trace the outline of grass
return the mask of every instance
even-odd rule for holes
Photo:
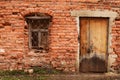
[[[22,75],[18,76],[0,76],[0,80],[45,80],[49,77],[47,76],[35,76],[31,75],[33,76],[27,75]]]
[[[11,71],[0,71],[0,80],[46,80],[48,77],[49,76],[41,75],[43,73],[39,74],[38,73],[30,74],[29,73],[22,71],[24,70],[15,70]]]
[[[4,71],[0,71],[0,80],[120,80],[120,77],[118,76],[107,76],[103,75],[97,76],[93,76],[93,77],[89,75],[84,76],[82,75],[71,75],[73,76],[69,75],[60,75],[65,73],[63,73],[63,72],[55,70],[52,70],[44,68],[36,67],[31,68],[35,71],[31,74],[27,73],[29,72],[24,72],[24,70],[18,70],[8,71],[10,70]],[[50,75],[52,74],[59,74],[57,75]]]
[[[57,74],[61,73],[61,71],[46,69],[47,68],[33,67],[31,68],[34,70],[32,74],[28,74],[30,73],[23,71],[25,70],[18,70],[8,71],[10,70],[2,71],[1,69],[0,74],[0,80],[44,80],[48,79],[49,80],[48,78],[50,77],[47,75],[52,74]]]
[[[60,74],[64,72],[58,70],[45,68],[35,67],[31,68],[33,69],[35,74]]]

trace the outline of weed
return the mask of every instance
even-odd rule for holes
[[[0,76],[13,75],[24,75],[29,74],[27,73],[22,70],[15,70],[11,71],[7,70],[5,71],[1,70],[0,72]]]
[[[45,68],[37,67],[32,67],[32,69],[33,69],[35,74],[59,74],[63,72],[61,71],[57,71],[59,70]]]
[[[45,76],[27,76],[23,75],[25,76],[2,76],[1,75],[0,80],[45,80],[49,77]]]

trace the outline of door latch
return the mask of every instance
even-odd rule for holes
[[[91,49],[89,47],[87,50],[87,53],[90,53],[91,51]]]
[[[91,46],[87,49],[87,53],[89,53],[93,52],[93,45],[89,45]]]

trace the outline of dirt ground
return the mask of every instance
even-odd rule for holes
[[[75,75],[71,74],[73,75],[50,75],[48,79],[46,80],[120,80],[120,74],[73,74]]]

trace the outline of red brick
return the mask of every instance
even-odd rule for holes
[[[6,58],[8,60],[2,64],[0,64],[1,65],[0,69],[4,69],[10,67],[10,69],[20,69],[36,65],[43,66],[44,66],[44,64],[52,65],[54,68],[65,71],[73,71],[73,73],[76,69],[76,65],[75,67],[76,61],[76,56],[78,47],[78,43],[77,38],[78,37],[77,26],[76,17],[72,17],[70,14],[72,10],[108,10],[115,11],[119,13],[119,9],[114,9],[114,7],[118,7],[120,5],[120,1],[118,0],[103,0],[99,1],[101,0],[40,0],[28,0],[30,1],[11,0],[10,2],[6,1],[2,0],[4,1],[0,1],[0,47],[4,49],[5,49],[5,53],[0,53],[0,55],[2,58],[0,57],[0,60]],[[47,13],[52,16],[53,16],[52,24],[49,28],[50,32],[49,39],[50,43],[49,45],[50,51],[47,53],[34,53],[29,50],[29,45],[28,47],[29,41],[28,35],[28,30],[24,29],[26,25],[27,26],[29,26],[25,23],[25,19],[24,16],[30,13],[34,13],[35,12]],[[112,40],[111,49],[114,49],[113,53],[120,55],[120,45],[119,47],[120,37],[120,20],[118,19],[114,21],[115,25],[113,25],[111,34]],[[19,66],[17,63],[22,57],[23,59],[22,63]],[[62,61],[64,62],[65,60],[66,65],[62,65]],[[10,65],[7,64],[7,61],[13,61],[9,63]],[[119,63],[119,60],[120,56],[118,56],[117,60]],[[15,59],[16,60],[11,60],[11,59]],[[34,59],[33,61],[30,59]],[[24,66],[22,64],[23,64],[26,64]]]

